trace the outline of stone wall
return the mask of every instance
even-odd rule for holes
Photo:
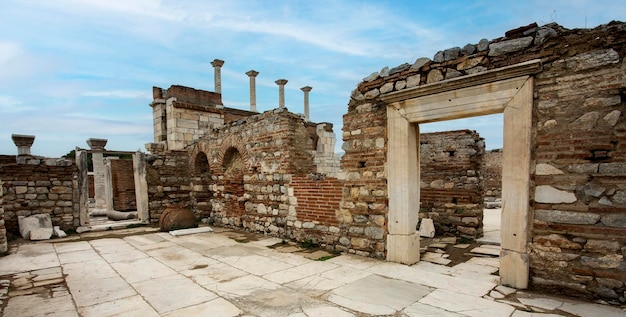
[[[485,143],[475,131],[466,130],[420,134],[420,218],[433,218],[437,234],[448,234],[475,239],[482,236],[483,202],[483,194],[482,167]]]
[[[2,185],[2,181],[0,178],[0,256],[8,251],[7,236],[7,231],[5,226],[4,211],[3,198],[4,192],[4,188]]]
[[[113,209],[119,211],[130,211],[137,210],[135,191],[135,185],[133,165],[133,161],[126,159],[115,159],[110,160],[111,168],[111,176],[113,200]]]
[[[14,157],[13,164],[0,165],[0,177],[4,191],[3,200],[5,226],[8,233],[18,235],[19,231],[17,220],[17,216],[29,216],[33,214],[46,213],[50,214],[53,224],[59,226],[64,230],[76,229],[79,225],[77,178],[77,168],[73,161],[62,159],[46,158],[27,156]]]
[[[171,152],[147,155],[146,174],[146,178],[148,189],[149,214],[151,223],[158,223],[160,217],[166,207],[174,205],[190,206],[191,202],[190,193],[192,189],[189,156],[186,151],[169,151]]]
[[[386,129],[386,106],[380,95],[420,86],[427,90],[428,84],[539,59],[544,69],[535,75],[532,123],[530,209],[530,240],[528,244],[531,287],[553,288],[564,293],[591,296],[617,302],[624,295],[626,276],[625,248],[626,237],[626,144],[626,122],[624,118],[626,81],[626,23],[612,22],[593,29],[569,30],[553,23],[540,27],[533,24],[507,32],[505,37],[437,52],[433,59],[424,58],[392,68],[386,67],[364,79],[352,94],[347,113],[344,117],[343,148],[346,152],[342,161],[350,185],[364,187],[366,193],[381,192],[386,199],[385,151],[387,146]],[[349,198],[345,196],[343,213],[348,217],[365,211],[371,215],[378,212],[367,210],[369,195]],[[384,203],[381,214],[387,213]]]
[[[482,172],[483,170],[483,174],[485,193],[485,198],[494,200],[497,198],[501,198],[502,184],[502,150],[490,150],[485,153],[483,161],[484,162]]]

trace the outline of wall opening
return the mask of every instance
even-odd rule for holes
[[[225,201],[225,207],[224,205],[226,215],[231,216],[239,216],[243,215],[245,211],[243,199],[244,189],[243,175],[244,171],[244,163],[240,153],[236,148],[232,147],[225,152],[223,161],[224,179],[224,190],[223,194]]]

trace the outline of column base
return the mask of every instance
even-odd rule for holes
[[[420,259],[420,235],[416,232],[409,235],[399,235],[387,234],[387,261],[400,263],[410,265],[417,263]]]
[[[500,283],[503,285],[512,287],[518,289],[527,289],[529,281],[529,258],[528,254],[520,253],[508,250],[502,250],[500,254]]]

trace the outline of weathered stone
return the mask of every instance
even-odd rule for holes
[[[370,240],[363,238],[351,238],[351,240],[350,242],[353,247],[357,249],[365,249],[369,247],[370,245]]]
[[[599,165],[598,172],[602,174],[621,174],[626,173],[626,163],[617,162],[615,163],[600,163]]]
[[[619,288],[623,286],[624,284],[624,282],[617,280],[609,278],[605,278],[597,277],[596,280],[599,284],[600,285],[611,288]]]
[[[434,69],[430,71],[427,76],[427,83],[431,83],[440,81],[444,79],[444,77],[439,69]]]
[[[446,74],[445,78],[448,79],[459,77],[463,75],[462,73],[456,70],[448,68],[447,70],[446,68]]]
[[[561,235],[555,234],[551,234],[546,236],[535,236],[533,239],[534,242],[542,245],[550,247],[551,246],[555,246],[561,248],[578,250],[583,249],[581,245],[570,240]]]
[[[616,241],[598,240],[588,240],[584,247],[584,249],[591,252],[604,253],[608,253],[617,252],[621,247],[620,243]]]
[[[583,107],[588,108],[603,108],[617,105],[621,104],[621,97],[618,95],[612,95],[614,96],[606,97],[592,97],[585,99],[584,104],[583,102]]]
[[[460,71],[463,70],[469,69],[474,67],[481,63],[484,59],[484,57],[480,56],[482,57],[468,58],[467,58],[462,61],[458,64],[456,69]]]
[[[603,216],[602,215],[601,221],[605,226],[609,227],[626,228],[626,214],[607,214]]]
[[[585,184],[582,188],[582,190],[586,196],[596,197],[596,198],[601,196],[606,190],[606,188],[598,184],[594,183],[587,183],[589,184]]]
[[[618,110],[614,110],[612,111],[603,117],[603,119],[608,125],[612,127],[616,125],[621,115],[621,112]]]
[[[461,50],[459,47],[454,47],[452,48],[451,48],[444,50],[443,54],[444,56],[444,61],[448,61],[456,59],[459,57]]]
[[[592,111],[584,114],[571,123],[570,126],[573,129],[585,130],[587,131],[593,129],[596,125],[596,123],[600,117],[600,113],[596,111]]]
[[[422,218],[420,222],[419,231],[420,236],[423,237],[433,238],[435,235],[435,229],[434,224],[432,219],[426,218]]]
[[[383,228],[379,227],[367,227],[366,229],[365,227],[364,233],[365,235],[374,239],[380,240],[383,239],[384,235],[385,232]]]
[[[569,166],[568,169],[569,172],[583,174],[593,174],[598,173],[599,169],[599,164],[597,163],[589,163],[587,164],[574,164]]]
[[[594,268],[600,268],[605,269],[616,268],[622,263],[624,259],[623,255],[610,254],[597,258],[598,257],[581,256],[581,264]]]
[[[374,80],[375,80],[380,77],[378,72],[375,72],[364,78],[363,79],[364,82],[370,82]]]
[[[315,228],[315,223],[311,222],[303,222],[302,224],[302,228],[307,229],[311,229]]]
[[[261,214],[265,214],[267,213],[267,209],[265,205],[263,203],[259,203],[257,206],[257,212]]]
[[[540,45],[544,43],[547,39],[558,36],[557,32],[553,29],[549,27],[541,27],[537,30],[534,41],[534,45]]]
[[[536,187],[535,192],[535,201],[541,203],[572,203],[577,200],[575,194],[570,192],[559,190],[551,186],[547,185],[541,185]]]
[[[399,80],[401,81],[397,81],[394,86],[395,90],[401,90],[405,88],[407,83],[406,82],[405,80]]]
[[[598,202],[598,204],[606,206],[612,206],[613,203],[606,197],[602,197]]]
[[[420,57],[422,58],[417,58],[416,60],[410,68],[413,69],[419,69],[426,64],[431,61],[430,59],[425,57]]]
[[[41,228],[34,228],[30,230],[30,235],[29,239],[32,240],[47,240],[51,238],[53,233],[53,229],[51,228],[39,227]]]
[[[342,237],[339,239],[339,243],[345,246],[350,246],[351,242],[347,237]]]
[[[177,205],[173,205],[167,207],[161,215],[159,219],[159,226],[161,231],[170,231],[174,230],[191,228],[197,226],[196,222],[196,218],[192,212],[186,207]]]
[[[536,175],[556,175],[563,174],[563,172],[550,164],[541,163],[536,165]]]
[[[612,49],[605,49],[582,53],[569,58],[562,61],[565,65],[566,68],[575,71],[581,71],[606,65],[619,63],[620,59],[619,53]],[[558,65],[561,61],[558,61],[553,64]]]
[[[418,74],[416,75],[415,75],[407,77],[406,82],[406,88],[410,88],[414,87],[419,86],[420,82],[421,76],[422,75]]]
[[[471,55],[475,53],[476,51],[476,46],[468,43],[461,49],[461,52],[465,55]]]
[[[535,219],[545,222],[549,222],[571,224],[593,224],[597,223],[600,219],[600,215],[591,213],[578,212],[555,210],[535,210]]]
[[[476,46],[477,50],[483,52],[481,51],[486,51],[489,47],[490,41],[487,39],[481,39],[477,45]]]
[[[533,41],[533,37],[524,37],[516,39],[508,40],[496,43],[489,44],[489,51],[488,56],[496,56],[521,50],[529,46]]]
[[[439,51],[434,55],[433,60],[434,62],[439,63],[444,62],[445,60],[444,56],[444,52],[443,51]]]
[[[390,71],[388,66],[386,66],[382,68],[379,74],[381,78],[388,77],[390,75]]]
[[[50,233],[48,237],[43,239],[49,239],[52,234],[52,230],[53,226],[50,214],[45,213],[43,214],[38,214],[27,217],[18,216],[18,221],[19,229],[21,236],[25,239],[31,239],[31,231],[42,228],[49,229]],[[48,230],[37,232],[37,240],[41,240],[40,236],[45,235],[48,231]]]
[[[353,218],[354,222],[357,223],[367,223],[368,221],[368,217],[364,215],[354,215]]]
[[[394,83],[388,82],[390,83],[385,83],[379,90],[381,94],[384,94],[393,91],[394,87]]]
[[[612,199],[613,203],[621,205],[626,205],[626,191],[617,191],[612,197]]]
[[[408,70],[411,66],[411,65],[407,63],[404,63],[400,65],[393,68],[389,70],[389,75],[391,75],[402,72],[403,71]]]
[[[617,299],[620,296],[612,289],[610,289],[605,287],[601,287],[595,291],[596,294],[603,298]]]
[[[351,94],[351,98],[356,100],[359,101],[365,100],[365,96],[357,89],[354,89]]]
[[[371,99],[375,98],[380,95],[380,92],[378,88],[375,88],[365,93],[364,97],[366,98],[364,99]]]

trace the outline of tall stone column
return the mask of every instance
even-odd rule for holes
[[[221,76],[221,67],[223,66],[224,62],[223,60],[216,59],[211,62],[211,64],[214,68],[214,79],[215,89],[214,89],[216,93],[222,93]]]
[[[250,80],[250,111],[254,112],[258,112],[256,108],[256,87],[255,78],[260,73],[254,70],[251,70],[245,73],[248,75]]]
[[[86,141],[90,147],[92,151],[92,157],[94,177],[94,187],[95,209],[106,209],[106,188],[105,173],[104,158],[103,153],[105,150],[104,148],[108,140],[104,139],[91,138]]]
[[[31,154],[31,147],[34,142],[36,136],[32,135],[28,135],[12,134],[12,139],[18,150],[18,156],[24,155],[25,156],[30,156]]]
[[[305,119],[306,121],[310,121],[309,114],[309,93],[312,89],[313,88],[309,86],[306,86],[301,88],[301,89],[304,93],[304,111]]]
[[[288,81],[285,79],[280,79],[275,81],[275,82],[279,87],[279,108],[284,108],[285,106],[284,89],[284,85],[287,84]]]

